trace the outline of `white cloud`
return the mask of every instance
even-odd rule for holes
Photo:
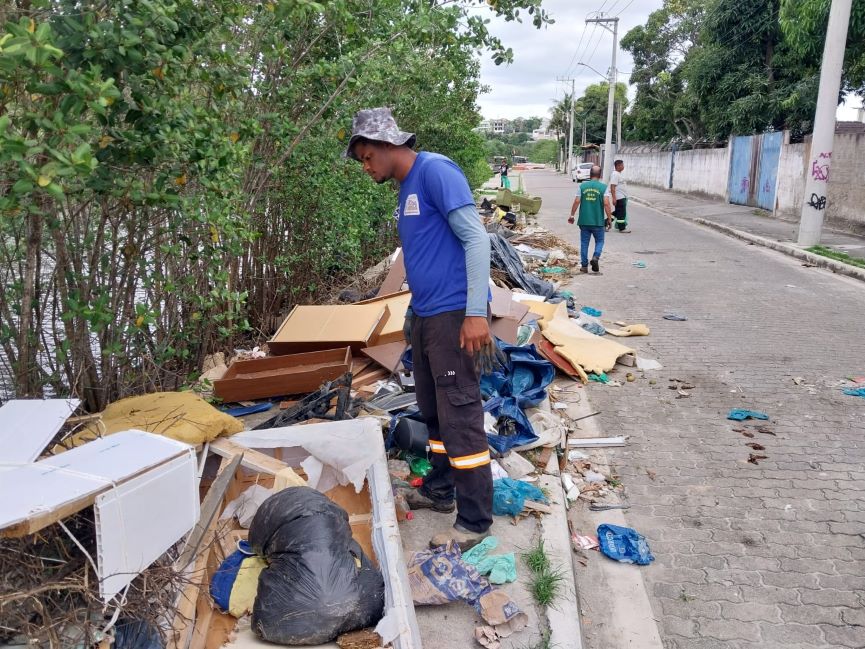
[[[609,68],[612,51],[612,34],[599,26],[584,24],[587,14],[601,10],[612,16],[619,14],[619,39],[633,27],[645,23],[650,13],[661,7],[662,0],[546,0],[542,5],[557,22],[538,31],[527,17],[522,24],[493,19],[489,28],[514,50],[514,64],[497,66],[485,54],[481,64],[481,82],[490,87],[490,92],[480,96],[478,100],[484,118],[548,116],[550,107],[565,93],[565,86],[556,77],[573,77],[578,97],[588,85],[603,80],[597,73],[576,63],[585,62],[605,74]],[[630,56],[619,49],[616,67],[620,70],[619,80],[627,82],[632,63]]]

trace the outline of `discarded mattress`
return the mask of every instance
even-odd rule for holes
[[[160,392],[118,400],[111,404],[103,411],[101,419],[105,430],[100,435],[100,429],[96,424],[92,424],[70,438],[72,445],[76,446],[100,437],[126,430],[134,429],[162,435],[181,442],[196,445],[242,431],[244,427],[241,421],[219,411],[200,397],[190,392]]]
[[[586,331],[569,319],[564,303],[554,304],[532,302],[528,304],[532,311],[542,316],[539,322],[542,334],[556,346],[556,351],[577,369],[584,383],[588,381],[587,374],[593,372],[598,374],[612,370],[618,358],[628,354],[634,354],[634,350],[610,339],[600,337]]]

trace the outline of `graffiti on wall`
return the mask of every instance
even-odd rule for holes
[[[821,152],[818,156],[812,163],[811,173],[813,178],[818,181],[824,181],[828,182],[829,176],[829,166],[831,159],[832,152]]]
[[[819,211],[825,210],[827,202],[827,198],[824,196],[819,196],[818,197],[816,193],[812,193],[809,201],[808,205]]]

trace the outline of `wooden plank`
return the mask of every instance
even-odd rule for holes
[[[617,447],[626,446],[626,436],[615,436],[617,437],[595,438],[575,438],[569,437],[568,442],[568,447],[575,448],[588,448]]]
[[[291,354],[234,362],[222,378],[213,382],[214,393],[226,402],[237,402],[247,399],[258,399],[317,391],[323,382],[336,379],[348,372],[351,366],[351,351],[349,347],[342,347],[338,349],[325,350],[296,354]]]
[[[540,512],[546,514],[552,514],[552,508],[548,505],[534,501],[526,500],[524,503],[524,510]]]
[[[243,458],[243,451],[233,457],[217,476],[207,493],[201,507],[199,520],[188,536],[186,544],[183,551],[175,564],[177,568],[183,569],[191,562],[201,546],[202,541],[218,511],[222,509],[223,499],[228,486]]]
[[[171,632],[168,638],[167,649],[189,649],[194,630],[200,592],[207,577],[207,565],[215,539],[218,525],[218,517],[214,516],[207,527],[202,539],[205,543],[204,549],[196,555],[192,569],[187,572],[186,577],[188,581],[187,585],[180,594],[177,604]]]
[[[253,449],[249,449],[233,442],[228,438],[218,438],[212,441],[210,447],[211,451],[224,458],[231,458],[238,455],[242,455],[241,465],[255,471],[266,473],[271,475],[275,475],[280,471],[288,467],[286,463]]]

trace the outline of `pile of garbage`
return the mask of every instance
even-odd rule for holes
[[[463,556],[453,546],[404,556],[398,526],[413,518],[403,496],[430,471],[428,434],[417,407],[409,348],[403,337],[404,314],[411,298],[399,249],[375,270],[382,284],[370,291],[370,280],[325,305],[299,305],[285,315],[271,339],[255,348],[209,356],[194,391],[143,395],[117,401],[99,415],[77,415],[78,400],[12,401],[0,408],[0,492],[12,495],[0,505],[0,644],[30,643],[39,646],[109,646],[119,649],[228,646],[238,641],[302,645],[332,642],[348,647],[420,647],[413,605],[463,600],[476,609],[486,622],[482,635],[504,637],[525,627],[526,617],[499,586],[517,579],[513,554],[493,554],[494,540]],[[568,503],[598,505],[614,500],[620,489],[614,478],[596,471],[581,450],[604,442],[579,439],[577,422],[566,415],[567,395],[592,380],[615,384],[609,374],[618,366],[639,369],[640,358],[617,338],[650,333],[643,324],[607,323],[599,312],[560,288],[578,265],[578,252],[542,228],[502,228],[508,219],[490,217],[488,227],[492,250],[492,328],[503,363],[481,378],[487,436],[493,460],[495,514],[518,522],[551,513],[551,502],[537,484],[544,473],[561,474]],[[444,563],[464,575],[471,588],[455,593],[429,569]]]

